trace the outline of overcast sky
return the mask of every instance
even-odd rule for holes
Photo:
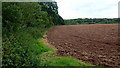
[[[65,19],[69,19],[82,18],[117,18],[118,16],[118,3],[120,0],[55,0],[57,3],[59,8],[58,11],[61,16]]]

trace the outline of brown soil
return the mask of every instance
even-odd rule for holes
[[[118,24],[91,24],[89,25],[71,25],[57,26],[50,29],[47,34],[47,38],[50,44],[51,44],[57,48],[58,50],[58,54],[56,55],[63,56],[72,56],[84,62],[91,63],[95,65],[99,65],[99,64],[110,66],[120,66],[119,59],[120,52],[118,52],[119,45],[118,44]]]

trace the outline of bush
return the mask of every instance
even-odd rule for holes
[[[4,52],[3,59],[3,66],[12,66],[10,65],[15,66],[27,66],[31,64],[33,65],[36,63],[32,63],[34,62],[30,60],[34,59],[33,57],[32,59],[33,55],[32,53],[33,49],[31,49],[34,44],[33,38],[28,34],[23,32],[20,32],[14,36],[10,36],[10,38],[8,39],[3,39],[3,48]]]

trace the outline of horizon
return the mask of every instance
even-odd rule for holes
[[[116,18],[86,18],[89,19],[118,19]],[[77,19],[87,19],[85,18],[74,18]],[[66,20],[71,20],[69,19],[63,19]]]

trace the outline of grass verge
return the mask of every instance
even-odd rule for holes
[[[40,65],[43,66],[94,66],[91,64],[85,63],[78,60],[72,57],[65,56],[63,57],[56,56],[57,49],[56,49],[47,43],[46,43],[45,39],[39,39],[37,43],[37,45],[40,46],[36,49],[40,49],[39,53],[40,51],[39,57],[41,61]]]

